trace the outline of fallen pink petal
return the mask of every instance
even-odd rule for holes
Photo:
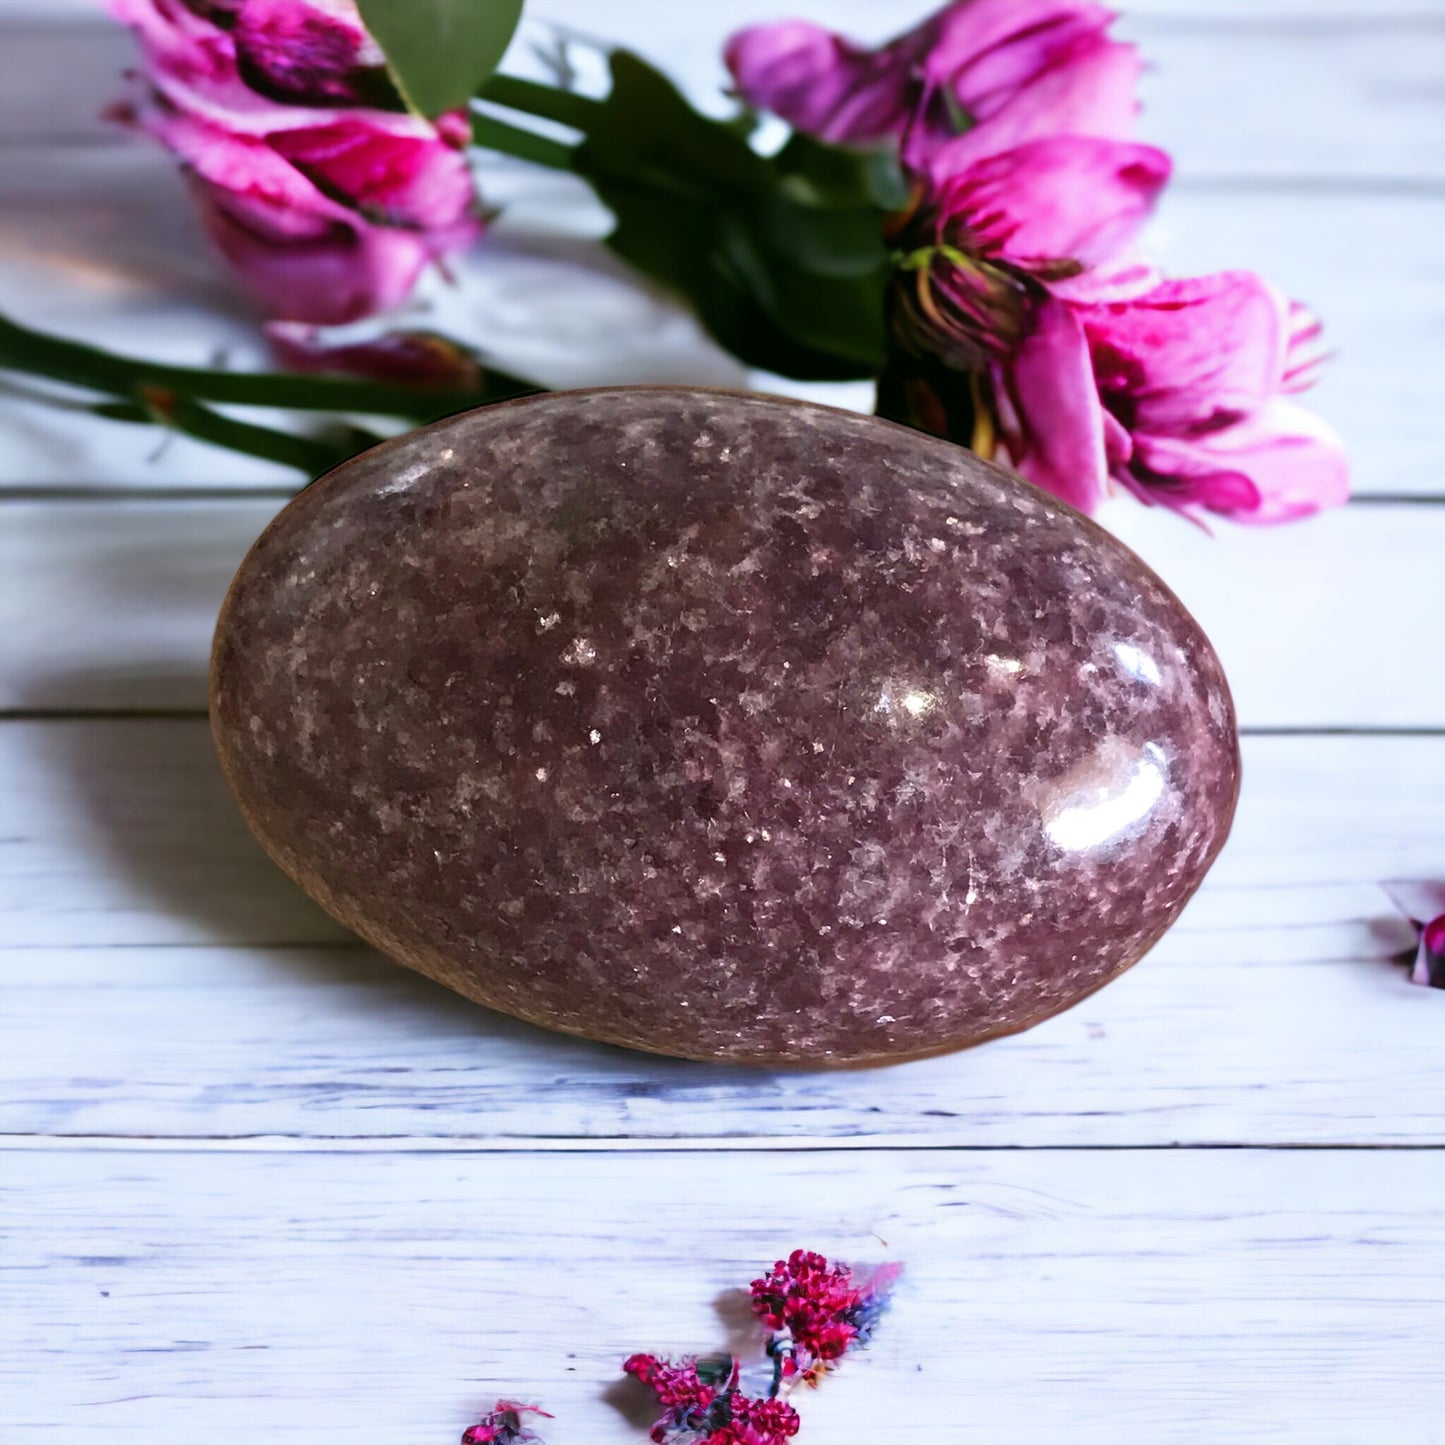
[[[350,375],[378,381],[442,389],[474,389],[482,378],[482,367],[476,355],[450,338],[434,332],[415,330],[393,330],[363,340],[328,340],[322,329],[297,323],[271,322],[264,329],[274,355],[285,370],[300,373]]]

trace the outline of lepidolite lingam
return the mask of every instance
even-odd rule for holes
[[[479,1002],[554,1029],[671,1055],[759,1064],[842,1065],[894,1059],[968,1045],[1027,1027],[1072,1004],[1135,962],[1173,921],[1225,841],[1238,789],[1238,751],[1230,697],[1213,649],[1181,604],[1130,550],[1064,505],[956,446],[876,419],[759,395],[664,387],[556,393],[466,413],[371,450],[310,486],[277,517],[243,563],[220,617],[213,662],[212,716],[223,767],[251,825],[276,860],[330,912],[378,948]]]

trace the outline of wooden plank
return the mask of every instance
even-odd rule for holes
[[[759,1073],[662,1060],[553,1036],[485,1012],[357,947],[267,863],[223,794],[200,723],[128,721],[0,726],[0,786],[17,834],[0,853],[0,985],[6,1000],[0,1039],[0,1131],[16,1134],[530,1139],[825,1138],[871,1147],[888,1140],[1016,1146],[1211,1143],[1445,1143],[1445,1061],[1438,1050],[1445,996],[1409,985],[1395,961],[1411,940],[1378,882],[1445,874],[1436,803],[1445,780],[1445,739],[1258,738],[1246,740],[1246,788],[1236,833],[1201,895],[1145,964],[1069,1013],[1025,1034],[968,1053],[865,1073]]]
[[[1351,176],[1417,180],[1445,175],[1445,100],[1434,82],[1445,62],[1445,12],[1438,3],[1248,3],[1156,2],[1131,7],[1123,32],[1140,44],[1151,67],[1143,85],[1146,137],[1176,152],[1185,176]],[[604,13],[584,0],[532,0],[527,9],[532,23],[507,60],[512,70],[535,70],[530,44],[546,40],[550,21],[641,51],[668,70],[703,103],[717,108],[726,78],[720,59],[723,40],[737,28],[784,14],[814,19],[868,41],[881,41],[937,8],[934,0],[794,0],[784,9],[754,0],[713,0],[705,12],[657,5],[654,0],[610,0]],[[7,30],[0,60],[0,139],[114,139],[98,116],[136,54],[128,36],[115,26],[58,17],[48,0],[37,11],[0,11]]]
[[[1438,651],[1440,618],[1445,611],[1438,560],[1445,552],[1445,507],[1401,504],[1352,507],[1289,527],[1254,529],[1222,525],[1213,539],[1161,509],[1146,509],[1126,499],[1111,504],[1100,519],[1136,548],[1192,609],[1220,652],[1246,727],[1445,727],[1445,673],[1425,664]],[[210,627],[233,570],[279,503],[269,500],[0,503],[0,709],[203,708]]]
[[[623,1445],[644,1433],[608,1399],[623,1357],[637,1348],[707,1351],[752,1337],[731,1312],[735,1291],[781,1252],[803,1243],[847,1259],[902,1258],[909,1268],[872,1347],[801,1402],[807,1440],[1021,1445],[1294,1441],[1318,1445],[1431,1445],[1445,1413],[1439,1262],[1445,1249],[1440,1154],[1246,1151],[848,1154],[314,1155],[46,1152],[19,1156],[0,1343],[17,1382],[0,1411],[6,1440],[19,1445],[74,1439],[78,1425],[116,1445],[311,1443],[340,1432],[351,1445],[447,1441],[498,1395],[540,1401],[557,1415],[545,1437],[556,1445]]]
[[[1260,271],[1323,314],[1334,359],[1310,401],[1352,444],[1358,492],[1442,494],[1432,381],[1445,369],[1445,290],[1432,243],[1445,227],[1445,194],[1206,192],[1180,187],[1170,193],[1153,233],[1153,254],[1177,274],[1243,266]],[[265,363],[255,324],[211,259],[177,175],[164,157],[145,148],[24,147],[6,154],[7,234],[0,253],[0,305],[33,322],[107,346],[205,365],[222,352],[235,367]],[[491,237],[459,269],[459,288],[433,284],[420,294],[417,318],[455,332],[509,368],[559,386],[665,379],[742,386],[744,371],[704,339],[685,313],[637,283],[594,241],[607,222],[580,184],[504,166],[484,172],[488,199],[507,208]],[[293,472],[175,438],[163,446],[154,429],[118,425],[0,397],[0,487],[124,485],[207,487],[292,484]],[[809,386],[781,383],[784,389],[864,410],[871,408],[870,385]],[[752,383],[768,390],[781,384],[757,374]]]

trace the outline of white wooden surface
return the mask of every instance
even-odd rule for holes
[[[1151,56],[1146,132],[1177,152],[1180,179],[1154,235],[1173,266],[1257,265],[1321,309],[1340,356],[1316,400],[1354,445],[1361,499],[1337,515],[1292,529],[1202,536],[1167,516],[1121,505],[1105,516],[1191,604],[1220,646],[1245,722],[1246,784],[1236,833],[1202,893],[1144,965],[1064,1017],[968,1054],[857,1074],[751,1073],[665,1061],[552,1037],[473,1007],[358,947],[271,868],[240,824],[215,773],[201,711],[207,634],[229,572],[290,484],[284,472],[201,449],[0,401],[0,1170],[6,1190],[0,1438],[26,1445],[90,1436],[140,1445],[267,1440],[413,1445],[450,1441],[497,1394],[537,1396],[558,1412],[553,1445],[642,1438],[603,1397],[620,1357],[635,1347],[712,1348],[726,1337],[716,1297],[793,1243],[910,1263],[906,1288],[875,1349],[807,1403],[807,1441],[1181,1443],[1289,1440],[1329,1445],[1445,1443],[1445,994],[1409,987],[1394,959],[1409,941],[1380,884],[1445,876],[1445,493],[1439,384],[1445,369],[1445,5],[1438,0],[1143,0],[1125,22]],[[94,122],[128,50],[86,0],[0,0],[0,305],[40,323],[168,358],[257,355],[251,321],[204,255],[169,165]],[[496,168],[486,188],[513,208],[447,308],[502,360],[559,384],[638,376],[742,380],[691,324],[597,253],[598,214],[567,185]],[[728,28],[773,13],[811,13],[875,38],[927,8],[916,1],[530,0],[535,13],[636,44],[706,93]]]

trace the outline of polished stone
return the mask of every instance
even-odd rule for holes
[[[1225,840],[1237,794],[1238,752],[1230,698],[1214,652],[1184,608],[1127,548],[1053,499],[950,444],[866,417],[755,396],[668,387],[555,394],[473,412],[379,447],[314,484],[281,513],[243,564],[219,622],[212,713],[223,765],[251,824],[274,857],[333,914],[389,954],[481,1002],[543,1025],[629,1046],[710,1060],[833,1064],[882,1060],[964,1045],[1028,1026],[1076,1001],[1137,960],[1174,919]]]

